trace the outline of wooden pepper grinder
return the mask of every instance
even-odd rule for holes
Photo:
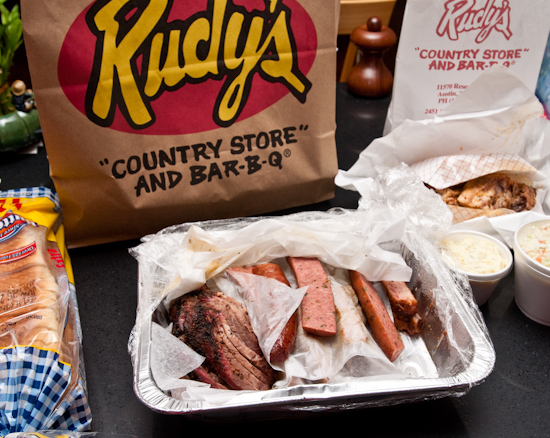
[[[381,20],[378,16],[373,16],[368,19],[366,24],[358,27],[352,31],[350,38],[351,42],[355,44],[361,53],[359,62],[352,67],[347,80],[347,84],[349,91],[357,95],[365,97],[381,97],[391,92],[393,84],[393,76],[385,64],[383,58],[384,53],[398,41],[395,32],[387,26],[383,25]]]

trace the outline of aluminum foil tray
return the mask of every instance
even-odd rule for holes
[[[483,382],[493,369],[495,360],[495,352],[481,313],[473,301],[467,280],[458,278],[441,264],[431,247],[424,242],[421,237],[413,233],[404,240],[386,243],[385,248],[401,254],[413,273],[409,283],[412,290],[417,290],[419,312],[426,324],[419,341],[425,348],[436,372],[434,377],[394,379],[390,378],[370,379],[351,379],[341,383],[308,384],[257,392],[239,401],[212,406],[199,401],[181,401],[160,390],[152,376],[150,365],[152,318],[137,324],[130,339],[129,350],[133,351],[134,379],[134,390],[140,401],[154,411],[171,414],[181,414],[205,417],[233,416],[238,413],[252,412],[256,415],[278,414],[294,411],[312,412],[316,411],[349,409],[391,405],[407,402],[465,395],[472,387]],[[141,296],[143,265],[147,261],[139,260],[140,277],[139,290]],[[187,226],[183,226],[169,232],[185,233]],[[165,285],[161,283],[154,286],[162,289]],[[207,229],[211,223],[202,223]]]

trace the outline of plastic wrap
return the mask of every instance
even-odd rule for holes
[[[33,188],[0,192],[0,402],[0,436],[21,432],[33,432],[47,430],[80,432],[88,429],[91,421],[91,413],[88,405],[82,351],[80,322],[71,265],[65,246],[59,203],[55,194],[46,188]]]
[[[453,215],[452,229],[466,229],[482,231],[495,237],[512,247],[513,233],[524,223],[530,220],[547,217],[550,213],[550,142],[550,121],[544,117],[543,105],[532,92],[512,73],[504,67],[493,67],[482,74],[446,108],[431,119],[422,121],[406,121],[388,135],[376,139],[362,151],[358,159],[349,170],[340,170],[335,180],[339,187],[360,192],[361,198],[360,204],[365,205],[378,199],[376,178],[389,178],[386,172],[395,167],[409,166],[419,178],[414,184],[429,184],[437,188],[445,188],[484,175],[496,172],[506,173],[520,180],[526,178],[537,191],[535,208],[528,211],[516,212],[506,209],[487,210],[454,206],[448,206]],[[418,190],[419,198],[425,197],[434,198],[430,190]],[[401,188],[401,181],[396,180],[394,186],[398,190],[405,191],[406,187]]]
[[[467,279],[453,275],[442,261],[438,251],[431,243],[433,236],[445,232],[453,218],[442,203],[431,204],[409,186],[409,196],[393,192],[390,180],[379,180],[381,196],[366,209],[352,211],[337,209],[326,212],[308,212],[279,217],[264,217],[182,224],[143,238],[140,245],[130,250],[139,264],[139,301],[135,325],[128,344],[133,363],[135,391],[142,402],[156,411],[175,413],[216,413],[247,409],[255,412],[363,407],[463,394],[486,378],[494,366],[494,350],[478,308],[474,303]],[[228,267],[275,261],[283,267],[291,284],[295,289],[294,277],[285,262],[288,255],[316,257],[323,263],[331,281],[338,313],[338,333],[334,339],[314,339],[299,330],[295,349],[283,366],[272,365],[281,372],[279,380],[268,391],[238,391],[213,389],[202,383],[181,378],[201,363],[202,358],[169,333],[168,306],[174,298],[196,289],[205,283],[246,303],[257,335],[266,354],[270,345],[270,330],[263,330],[261,317],[255,328],[256,303],[242,295],[242,283],[256,281],[253,290],[261,291],[263,282],[243,273],[238,281],[233,281],[224,274]],[[350,283],[348,273],[350,269],[359,271],[372,281],[389,310],[389,305],[379,282],[383,279],[406,281],[417,293],[420,312],[426,324],[421,336],[401,335],[406,348],[396,361],[389,362],[371,334]],[[272,313],[290,314],[295,307],[290,304],[280,311],[272,307]],[[417,179],[408,169],[403,169],[398,178]]]

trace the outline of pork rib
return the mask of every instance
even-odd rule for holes
[[[417,301],[409,287],[402,281],[384,281],[382,283],[386,291],[394,317],[394,322],[398,330],[413,335],[420,333],[422,331],[424,323],[422,318],[417,312]]]

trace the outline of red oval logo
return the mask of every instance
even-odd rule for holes
[[[313,65],[317,49],[317,37],[313,20],[296,0],[277,1],[243,0],[190,0],[186,1],[160,0],[97,0],[77,17],[65,37],[58,63],[59,80],[64,93],[74,106],[96,124],[120,131],[153,135],[189,134],[224,127],[256,115],[290,93],[303,103],[312,84],[305,77]]]

